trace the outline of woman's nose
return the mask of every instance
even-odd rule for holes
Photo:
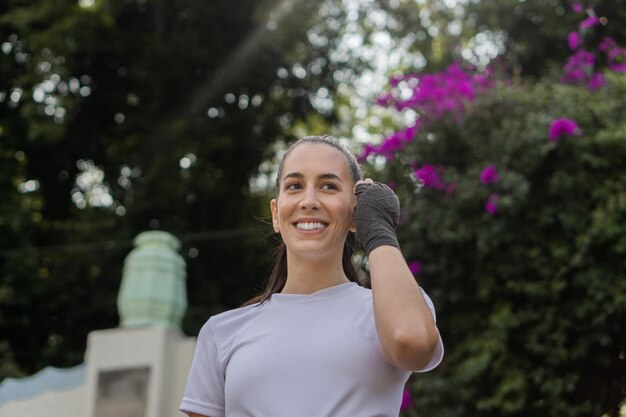
[[[304,193],[302,193],[302,197],[299,203],[299,207],[302,209],[319,209],[320,205],[318,197],[315,189],[311,187],[306,189]]]

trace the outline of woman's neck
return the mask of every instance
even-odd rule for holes
[[[287,257],[287,267],[288,273],[286,283],[281,293],[309,294],[325,288],[349,282],[343,270],[341,257],[331,261],[329,260],[295,259]]]

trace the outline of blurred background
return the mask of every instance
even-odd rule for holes
[[[238,306],[262,290],[276,240],[267,222],[276,162],[289,142],[301,136],[328,133],[341,137],[360,159],[369,175],[394,187],[404,208],[399,233],[403,251],[418,281],[434,299],[447,356],[437,371],[411,377],[404,416],[617,416],[626,404],[626,1],[497,0],[3,0],[0,9],[0,379],[30,375],[46,366],[67,367],[82,363],[88,332],[118,326],[116,303],[125,258],[137,233],[163,229],[179,238],[187,267],[188,310],[183,323],[184,333],[194,336],[210,315]]]

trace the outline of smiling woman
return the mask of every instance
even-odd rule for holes
[[[398,416],[404,384],[412,371],[426,372],[438,365],[443,355],[443,345],[435,324],[434,308],[428,296],[419,288],[401,254],[395,232],[399,210],[398,198],[387,186],[364,179],[356,159],[335,137],[303,137],[289,148],[279,166],[275,198],[270,202],[274,229],[282,238],[275,265],[264,293],[240,308],[212,316],[200,331],[181,410],[191,415],[218,417],[313,415],[323,417],[366,415]],[[362,245],[369,259],[372,290],[365,287],[352,260],[354,235]]]
[[[285,266],[279,280],[273,287],[284,292],[302,292],[309,293],[319,289],[345,282],[358,280],[355,267],[351,264],[352,246],[347,240],[348,232],[354,230],[352,219],[357,200],[352,189],[361,176],[360,170],[350,170],[346,160],[346,156],[335,147],[309,139],[309,143],[301,142],[299,146],[293,147],[284,158],[278,174],[277,197],[271,201],[272,218],[274,230],[281,235],[285,249],[281,263]],[[307,278],[308,273],[294,273],[301,268],[308,268],[311,262],[326,269],[330,265],[339,266],[329,274],[325,274],[315,281]],[[345,272],[341,258],[344,254],[354,271]],[[272,296],[266,291],[265,298]],[[351,281],[346,275],[353,277]],[[292,277],[287,281],[287,275]]]

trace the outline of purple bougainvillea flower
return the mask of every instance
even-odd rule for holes
[[[389,155],[393,154],[393,152],[403,149],[403,143],[399,134],[399,132],[395,132],[395,133],[388,137],[382,142],[378,148],[378,152],[382,154]]]
[[[395,153],[402,150],[408,142],[410,142],[415,138],[419,131],[419,124],[420,118],[414,124],[396,132],[395,132],[386,138],[378,145],[365,145],[361,155],[357,158],[359,162],[364,161],[371,154],[383,155],[388,159],[392,159]]]
[[[499,179],[498,174],[496,167],[492,164],[493,165],[489,165],[482,170],[480,174],[480,181],[484,184],[496,183]]]
[[[419,127],[418,126],[418,122],[413,125],[408,127],[402,131],[401,130],[402,135],[402,139],[406,142],[410,142],[414,139],[418,132]]]
[[[392,103],[390,103],[387,96],[380,97],[377,103],[393,104],[398,111],[409,108],[420,111],[432,119],[438,118],[449,113],[457,116],[463,112],[467,103],[472,101],[477,90],[488,88],[492,84],[489,79],[491,68],[487,69],[485,74],[476,74],[462,68],[459,63],[454,63],[441,72],[428,74],[409,74],[402,76],[394,75],[388,83],[395,88],[404,82],[413,90],[411,95],[407,98],[401,98],[398,90],[392,90]]]
[[[626,72],[626,48],[621,48],[613,38],[609,37],[604,37],[599,46],[598,49],[605,54],[608,65],[611,70],[618,72]]]
[[[434,188],[441,190],[445,189],[445,185],[441,179],[439,173],[442,169],[429,164],[425,164],[420,168],[415,169],[415,174],[422,182],[424,187]]]
[[[565,71],[565,82],[579,82],[584,81],[584,77],[587,72],[592,69],[596,61],[596,57],[590,52],[581,49],[568,58],[563,68]]]
[[[561,119],[556,119],[551,122],[548,133],[548,136],[551,141],[555,141],[559,139],[563,136],[569,136],[580,133],[579,127],[576,121],[566,118],[559,118]]]
[[[368,144],[366,144],[363,149],[363,150],[357,159],[359,163],[361,163],[365,161],[369,155],[375,152],[376,151],[376,147],[372,145]]]
[[[418,275],[421,269],[421,263],[418,261],[413,261],[407,264],[411,272],[414,276]]]
[[[622,48],[617,45],[615,45],[611,47],[606,51],[607,61],[611,64],[613,64],[622,61],[626,58],[626,49]]]
[[[604,37],[598,47],[599,50],[606,53],[617,46],[617,42],[611,37],[607,36],[608,37]]]
[[[595,16],[590,16],[585,19],[579,23],[579,28],[585,30],[583,29],[588,29],[593,27],[599,24],[600,23],[599,19]]]
[[[488,198],[486,202],[484,207],[487,213],[491,214],[492,215],[496,213],[498,209],[498,208],[497,204],[500,198],[499,194],[495,193],[492,193]]]
[[[626,72],[626,62],[622,62],[624,63],[613,63],[609,65],[610,69],[616,72]]]
[[[475,67],[466,68],[455,62],[444,70],[436,73],[416,74],[394,74],[389,80],[390,91],[383,93],[376,99],[376,103],[381,106],[392,107],[401,112],[406,109],[411,109],[417,112],[420,116],[415,124],[392,134],[379,144],[365,149],[359,158],[360,162],[372,154],[381,155],[389,159],[394,157],[395,153],[404,149],[405,144],[413,140],[422,128],[430,123],[437,122],[441,117],[450,115],[459,123],[468,103],[472,102],[477,94],[494,86],[491,78],[493,70],[489,65],[483,72],[477,72]]]
[[[404,410],[411,408],[412,407],[412,403],[409,390],[405,388],[403,392],[401,405],[399,409]]]
[[[577,50],[580,47],[581,43],[581,38],[578,32],[573,31],[568,34],[568,44],[571,51]]]
[[[571,5],[572,9],[575,13],[580,13],[585,9],[583,4],[579,3],[575,3]]]
[[[376,99],[376,104],[383,106],[387,106],[394,101],[390,93],[386,92],[382,94]]]
[[[588,86],[590,90],[596,90],[601,88],[605,86],[606,85],[606,81],[603,74],[599,72],[595,72],[591,77],[588,82]]]
[[[593,53],[580,49],[576,53],[569,57],[564,67],[564,75],[562,81],[566,83],[577,84],[583,84],[587,82],[589,77],[593,72],[593,68],[595,64],[595,57]]]

